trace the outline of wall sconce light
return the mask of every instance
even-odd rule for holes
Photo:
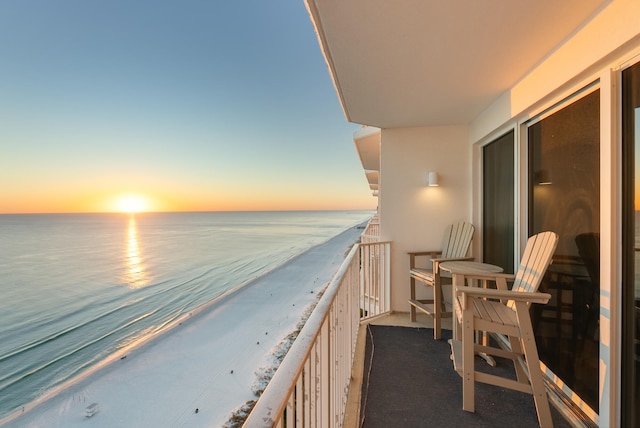
[[[438,177],[439,179],[437,172],[431,171],[429,172],[428,173],[428,180],[427,185],[430,187],[435,187],[439,186],[439,182]]]

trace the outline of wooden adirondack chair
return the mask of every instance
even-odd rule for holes
[[[416,322],[416,310],[420,310],[433,318],[434,330],[434,339],[441,339],[442,318],[451,317],[453,312],[451,304],[445,304],[443,297],[442,287],[443,283],[450,283],[450,277],[445,280],[439,268],[439,263],[455,260],[473,260],[473,257],[466,257],[474,232],[474,225],[464,222],[460,222],[448,226],[445,231],[441,250],[431,251],[409,252],[410,262],[410,318],[412,322]],[[433,299],[416,299],[416,281],[433,288]],[[424,256],[430,257],[431,268],[416,268],[416,258]]]
[[[531,303],[548,303],[551,294],[536,292],[554,253],[558,240],[557,234],[550,232],[543,232],[529,238],[516,275],[501,274],[479,275],[465,275],[465,279],[477,279],[495,281],[498,289],[489,289],[459,285],[456,289],[455,310],[456,316],[461,326],[461,343],[451,340],[454,357],[454,366],[463,378],[463,410],[474,412],[474,382],[478,381],[533,394],[540,426],[545,427],[552,426],[551,414],[543,380],[529,309]],[[513,380],[482,372],[475,371],[475,353],[481,353],[513,359],[517,380]],[[480,331],[505,335],[509,340],[511,351],[478,344],[475,340],[475,331]],[[507,289],[507,281],[514,280],[512,290]],[[528,376],[524,370],[522,363],[526,365]]]

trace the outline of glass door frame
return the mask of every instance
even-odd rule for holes
[[[521,140],[523,155],[523,177],[522,181],[523,187],[523,194],[525,194],[523,219],[526,219],[522,226],[523,240],[524,243],[532,226],[531,210],[532,196],[531,192],[536,185],[532,182],[534,175],[530,169],[531,165],[530,153],[529,128],[538,123],[570,107],[576,103],[597,91],[599,92],[599,102],[601,107],[603,102],[603,95],[601,89],[601,85],[598,79],[586,84],[578,90],[570,94],[557,103],[522,124],[521,135]],[[566,395],[570,397],[578,397],[565,381],[543,362],[541,360],[546,376],[550,379],[559,379],[561,382],[555,385]],[[590,406],[579,398],[576,403],[581,411],[588,415],[592,418],[596,418],[598,413]],[[599,147],[602,148],[602,136],[599,134]],[[600,204],[599,208],[600,214],[603,208]],[[603,173],[600,167],[599,176]],[[598,193],[603,193],[600,187]],[[601,164],[601,157],[598,162]],[[600,107],[600,117],[602,112]],[[600,229],[597,233],[601,234]]]
[[[519,212],[520,221],[516,223],[520,246],[517,254],[521,254],[528,238],[530,205],[529,190],[530,172],[528,130],[530,126],[550,116],[582,98],[600,89],[600,98],[601,122],[605,119],[602,117],[603,105],[607,96],[607,91],[603,91],[602,75],[594,75],[584,81],[551,102],[537,112],[519,122],[519,130],[517,142],[519,157],[516,169],[519,173],[519,205],[515,207]],[[543,372],[548,380],[547,384],[554,392],[571,410],[572,417],[582,420],[586,425],[600,420],[599,413],[586,404],[570,387],[543,362],[541,362]],[[602,204],[602,193],[604,192],[602,184],[602,176],[607,173],[603,167],[603,144],[607,144],[603,138],[601,126],[600,145],[601,149],[600,170],[601,184],[600,188],[601,198],[600,210],[605,209],[606,204]],[[600,407],[600,413],[604,409],[601,400]],[[606,233],[601,227],[600,234]],[[601,266],[605,259],[601,257]],[[601,304],[600,308],[601,314],[603,309]],[[602,344],[600,354],[602,359]],[[599,390],[603,391],[601,384]]]
[[[514,257],[513,264],[516,268],[520,260],[520,255],[523,248],[520,242],[521,236],[521,221],[520,221],[522,201],[521,200],[521,169],[522,169],[520,149],[520,123],[512,121],[499,128],[481,140],[473,146],[473,178],[473,188],[474,199],[479,202],[474,205],[472,222],[477,226],[473,242],[474,246],[473,253],[481,261],[484,256],[482,243],[484,239],[483,232],[484,192],[485,188],[484,183],[484,148],[512,131],[514,135],[513,150],[513,166],[514,170],[513,183],[514,200],[513,221],[514,226],[513,247]]]
[[[512,138],[511,142],[512,146],[513,155],[511,160],[512,164],[513,172],[511,179],[513,204],[511,216],[513,228],[512,233],[511,264],[508,269],[512,274],[519,261],[518,240],[518,223],[517,208],[519,204],[518,183],[518,155],[517,132],[517,127],[512,126],[493,136],[480,146],[480,157],[481,161],[480,170],[480,174],[482,178],[482,182],[480,198],[481,212],[481,220],[478,225],[484,235],[485,227],[485,198],[487,189],[484,181],[485,175],[485,160],[486,148],[511,134]],[[483,236],[481,248],[482,260],[486,261],[484,250],[485,237]]]
[[[621,188],[622,202],[621,216],[622,229],[621,244],[622,248],[621,275],[621,342],[620,365],[621,373],[620,394],[621,424],[628,426],[637,426],[640,411],[637,407],[640,392],[637,383],[639,373],[635,360],[636,348],[635,339],[637,335],[637,317],[635,313],[635,300],[640,297],[635,294],[635,234],[636,224],[635,213],[640,207],[635,207],[635,191],[636,171],[640,166],[636,164],[636,150],[639,149],[635,144],[640,128],[634,126],[634,135],[628,135],[623,123],[625,119],[635,121],[635,115],[626,116],[628,112],[626,102],[632,101],[625,98],[627,94],[623,77],[624,72],[636,66],[640,73],[640,57],[636,57],[619,69],[619,100],[618,107],[620,112],[618,121],[621,152],[621,169],[620,178],[622,182]],[[633,110],[640,108],[631,106]]]

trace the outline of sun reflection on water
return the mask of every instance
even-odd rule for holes
[[[132,215],[129,219],[127,236],[126,255],[125,259],[126,267],[126,271],[125,280],[131,288],[140,288],[148,285],[148,281],[141,255],[138,237],[138,230],[135,216]]]

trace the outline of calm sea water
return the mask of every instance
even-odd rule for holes
[[[270,270],[287,259],[369,218],[373,213],[362,211],[309,212],[156,213],[135,215],[105,214],[0,215],[0,418],[34,400],[44,392],[103,360],[115,351],[148,335],[157,333],[174,320],[252,278]]]

